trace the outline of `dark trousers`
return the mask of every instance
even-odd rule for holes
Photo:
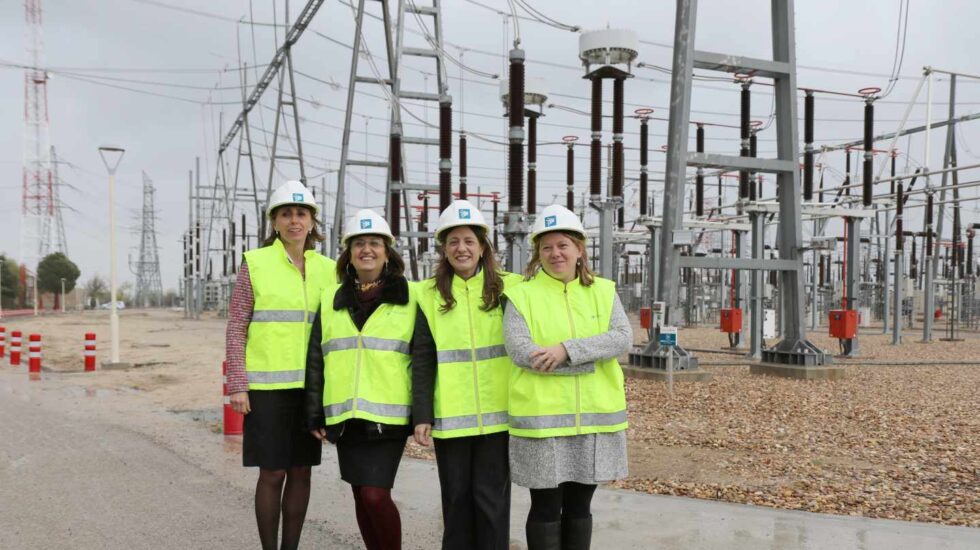
[[[469,549],[506,550],[509,545],[509,527],[511,490],[508,449],[509,435],[504,433],[434,440],[441,489],[444,526],[442,550]]]

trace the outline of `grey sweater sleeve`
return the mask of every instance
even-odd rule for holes
[[[517,366],[532,371],[530,355],[532,351],[540,348],[533,340],[526,321],[517,309],[507,302],[505,305],[504,324],[505,347],[511,359]],[[533,371],[542,374],[574,375],[594,372],[595,366],[592,362],[581,365],[571,365],[566,361],[555,368],[553,372]]]
[[[613,302],[608,331],[591,337],[567,340],[563,344],[568,354],[570,365],[580,365],[591,364],[598,360],[603,360],[618,357],[629,350],[633,342],[633,337],[631,325],[617,294]]]

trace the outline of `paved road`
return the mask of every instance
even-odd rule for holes
[[[0,370],[0,548],[255,548],[257,544],[251,501],[255,472],[240,467],[240,443],[209,431],[206,420],[217,419],[217,409],[176,414],[158,409],[147,396],[133,391],[85,390],[89,375],[44,375],[44,380],[29,383],[27,375],[4,365]],[[596,549],[834,549],[980,549],[980,530],[915,523],[834,516],[601,489],[594,501]],[[325,448],[323,466],[314,470],[313,495],[303,539],[303,548],[360,548],[349,489],[338,477],[334,449]],[[406,549],[437,549],[441,528],[437,478],[433,462],[404,460],[393,493],[401,511]],[[515,486],[510,534],[516,548],[523,547],[523,523],[528,507],[527,491]]]

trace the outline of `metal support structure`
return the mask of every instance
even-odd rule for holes
[[[749,351],[747,356],[754,359],[761,359],[764,346],[763,330],[764,314],[764,272],[760,269],[752,269],[750,273],[750,285],[749,304],[748,308],[750,319]],[[758,212],[752,212],[749,214],[751,229],[751,251],[753,263],[765,261],[764,254],[765,232],[765,215]]]
[[[844,279],[844,309],[857,310],[860,304],[860,272],[859,268],[861,260],[860,248],[861,244],[861,218],[847,217],[844,221],[846,229],[846,254],[845,261],[846,271]],[[857,336],[855,338],[842,340],[842,355],[850,357],[858,356],[859,340]]]

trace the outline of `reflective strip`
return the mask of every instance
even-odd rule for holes
[[[96,354],[95,350],[86,350],[83,355],[85,357],[92,357],[96,356]]]
[[[35,350],[31,350],[29,353],[29,358],[40,358],[41,354],[40,355],[40,351]]]
[[[301,382],[305,382],[305,368],[300,370],[278,371],[247,371],[247,375],[249,383],[266,384]]]
[[[313,324],[316,316],[317,312],[313,311],[312,312],[308,312],[307,319],[308,324]]]
[[[453,350],[437,351],[437,361],[441,363],[468,362],[472,360],[472,349],[457,349]],[[506,349],[504,344],[475,348],[477,362],[507,356]]]
[[[575,427],[576,414],[562,414],[560,415],[525,416],[509,416],[509,425],[514,428],[523,429],[542,429]],[[609,426],[619,424],[627,421],[627,412],[623,411],[611,413],[581,413],[579,425],[583,427],[596,426]]]
[[[435,418],[433,426],[433,430],[445,431],[475,428],[479,426],[478,419],[478,415],[465,415],[453,417]],[[483,426],[490,426],[507,424],[508,418],[508,412],[496,412],[494,413],[487,413],[482,415],[483,421]]]
[[[225,406],[230,406],[231,402],[230,396],[224,396],[223,401]]]
[[[361,339],[362,348],[371,350],[382,351],[392,351],[408,355],[410,351],[410,343],[399,340],[363,336]],[[345,337],[332,339],[322,345],[321,348],[325,354],[334,351],[340,351],[353,349],[357,348],[358,337]]]
[[[362,398],[357,398],[357,409],[366,412],[382,416],[404,418],[410,416],[411,409],[410,405],[385,404],[368,401]],[[331,418],[353,410],[353,399],[348,399],[342,403],[326,405],[323,409],[326,417]]]
[[[306,312],[302,310],[258,310],[253,312],[251,322],[306,322]]]

